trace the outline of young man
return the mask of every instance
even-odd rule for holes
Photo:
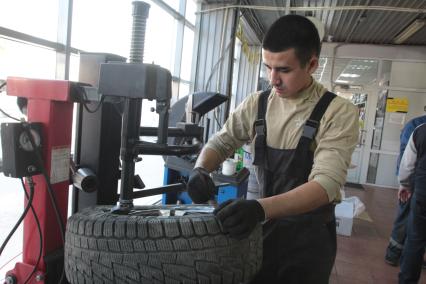
[[[340,188],[344,184],[352,153],[358,139],[358,119],[356,107],[348,101],[335,96],[314,80],[311,75],[317,69],[320,50],[320,40],[315,26],[304,16],[288,15],[277,20],[266,33],[263,42],[263,61],[269,73],[272,90],[253,94],[246,98],[231,115],[220,132],[210,139],[201,152],[188,182],[188,192],[195,203],[203,203],[214,197],[214,187],[208,173],[214,170],[238,148],[248,141],[253,141],[254,163],[257,167],[259,180],[262,186],[262,198],[257,200],[236,200],[223,203],[215,211],[217,217],[231,237],[244,238],[260,223],[267,220],[264,226],[264,254],[262,268],[252,283],[328,283],[336,252],[336,238],[334,208],[333,204],[340,201]]]
[[[401,271],[399,275],[399,283],[403,284],[408,283],[418,283],[420,276],[426,242],[426,124],[422,124],[416,128],[410,138],[401,160],[398,178],[400,183],[400,189],[398,193],[398,198],[405,201],[411,197],[410,210],[409,216],[407,222],[407,236],[401,258]]]
[[[406,237],[406,224],[410,210],[410,199],[404,200],[399,199],[399,204],[396,218],[395,218],[389,242],[387,249],[386,248],[385,261],[392,266],[398,266],[400,258],[403,248]],[[400,174],[399,173],[400,162],[410,137],[416,127],[426,122],[426,114],[412,119],[405,125],[401,133],[400,138],[400,152],[398,157],[397,164],[396,175]]]

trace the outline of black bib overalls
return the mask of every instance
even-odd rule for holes
[[[329,278],[334,262],[336,254],[336,232],[334,210],[332,203],[308,213],[269,221],[264,224],[263,261],[261,270],[251,283],[323,284],[328,283]],[[265,118],[267,102],[270,91],[265,91],[259,96],[258,119],[254,125],[256,134],[254,163],[263,192],[264,197],[281,194],[307,182],[313,163],[313,153],[310,147],[314,138],[321,118],[330,103],[336,95],[328,92],[322,96],[305,124],[302,136],[298,143],[296,149],[275,149],[266,145],[266,127]]]

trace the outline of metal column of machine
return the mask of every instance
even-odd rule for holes
[[[135,187],[135,163],[139,160],[137,156],[141,154],[150,155],[184,155],[198,153],[201,147],[203,128],[193,123],[186,123],[174,128],[169,128],[169,114],[171,95],[171,75],[169,71],[157,65],[142,63],[143,56],[145,25],[150,5],[143,2],[133,2],[133,21],[132,44],[129,63],[107,63],[101,64],[99,82],[99,91],[102,95],[121,98],[124,102],[124,107],[122,117],[120,158],[121,156],[121,181],[119,203],[111,210],[117,214],[129,214],[133,208],[133,199],[144,196],[173,191],[173,192],[186,190],[183,182],[154,189],[135,192],[134,188],[143,188],[142,183]],[[141,108],[143,99],[156,100],[155,110],[159,116],[158,128],[141,127]],[[188,145],[167,145],[168,134],[192,138],[194,142]],[[140,140],[140,136],[147,132],[147,136],[157,136],[156,144]]]
[[[28,122],[40,122],[42,126],[42,157],[46,172],[50,179],[62,223],[66,223],[68,199],[70,153],[71,143],[73,104],[71,97],[72,83],[67,81],[49,80],[40,80],[11,77],[7,80],[7,91],[8,95],[28,98]],[[48,191],[48,184],[42,175],[34,175],[35,189],[34,198],[32,204],[40,222],[43,239],[43,244],[42,256],[36,271],[28,283],[59,283],[60,276],[63,265],[63,238]],[[14,269],[7,273],[7,280],[11,283],[23,283],[32,272],[37,261],[39,252],[39,239],[35,220],[32,214],[28,214],[24,220],[23,261],[16,264]]]
[[[72,214],[90,206],[101,205],[113,205],[118,201],[117,190],[120,170],[119,167],[119,162],[121,123],[121,115],[120,113],[121,103],[114,101],[107,97],[103,97],[103,103],[100,95],[93,98],[90,98],[86,105],[81,104],[77,104],[76,119],[74,161],[78,167],[88,167],[94,172],[98,180],[97,190],[93,192],[86,192],[74,187],[72,197]],[[102,53],[80,53],[79,82],[87,83],[97,88],[99,81],[99,71],[101,63],[116,62],[126,62],[125,58],[117,55]]]

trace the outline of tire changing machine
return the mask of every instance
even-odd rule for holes
[[[149,6],[142,2],[133,2],[133,22],[132,45],[129,63],[124,63],[124,59],[113,55],[95,54],[96,60],[89,54],[82,54],[82,60],[88,60],[82,67],[86,66],[92,72],[80,74],[90,74],[87,79],[80,77],[81,83],[52,80],[40,80],[11,77],[7,78],[7,89],[8,95],[28,98],[28,128],[19,130],[22,125],[13,125],[17,130],[14,137],[24,137],[25,144],[31,143],[26,151],[33,152],[40,151],[37,162],[22,157],[32,156],[22,151],[22,142],[2,136],[3,152],[10,149],[11,164],[3,163],[3,170],[9,166],[8,175],[12,177],[34,176],[35,183],[26,185],[26,193],[30,193],[28,187],[34,186],[33,213],[24,217],[24,242],[23,261],[16,264],[14,269],[6,273],[6,283],[67,283],[63,276],[63,237],[68,205],[68,186],[74,184],[72,214],[91,205],[116,205],[111,212],[118,214],[127,214],[134,208],[132,199],[159,194],[163,194],[163,203],[190,203],[189,197],[182,192],[186,190],[185,181],[194,164],[184,159],[166,159],[164,187],[145,189],[143,183],[135,173],[135,162],[139,161],[138,155],[192,156],[198,153],[202,146],[204,129],[196,124],[177,122],[175,127],[169,127],[169,114],[171,94],[171,75],[168,70],[152,64],[142,64],[145,27]],[[235,177],[213,176],[218,185],[218,202],[246,195],[249,172],[244,168]],[[194,94],[194,111],[200,117],[223,102],[225,96],[212,93]],[[142,99],[156,100],[156,111],[159,115],[158,128],[140,126]],[[75,157],[70,159],[73,102],[80,103],[77,113],[77,128]],[[140,136],[157,136],[157,143],[141,141]],[[181,145],[167,145],[169,137],[181,138]],[[41,243],[33,236],[39,226],[43,238]],[[100,69],[98,83],[94,74],[96,68]],[[117,183],[121,179],[120,195],[117,195]],[[98,107],[95,111],[86,107],[92,104]],[[38,221],[32,216],[39,216]]]

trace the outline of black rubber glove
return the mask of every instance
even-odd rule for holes
[[[208,172],[204,168],[198,167],[191,172],[187,185],[187,190],[190,197],[194,203],[205,203],[209,200],[214,200],[215,196],[215,186],[213,181]]]
[[[225,232],[229,232],[230,236],[239,239],[243,239],[249,236],[254,229],[258,223],[264,221],[265,217],[265,213],[263,208],[259,202],[255,200],[249,200],[237,199],[235,200],[229,200],[223,203],[217,208],[213,212],[221,224]]]

